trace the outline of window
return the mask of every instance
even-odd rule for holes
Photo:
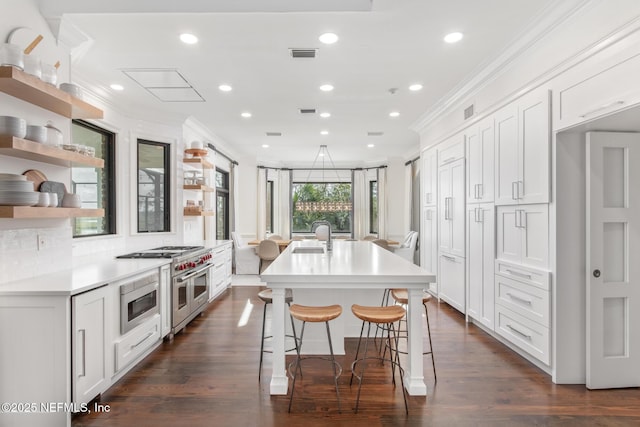
[[[292,231],[311,233],[311,223],[317,220],[327,220],[331,225],[332,232],[343,233],[350,233],[352,228],[352,219],[351,215],[352,207],[351,195],[352,189],[351,183],[307,183],[293,183],[293,196]]]
[[[104,160],[104,168],[95,168],[87,166],[73,166],[71,170],[72,187],[70,191],[79,195],[82,201],[82,208],[104,209],[105,217],[84,217],[72,218],[73,237],[81,237],[116,234],[115,183],[115,135],[112,133],[91,124],[81,121],[72,121],[72,141],[77,144],[89,146],[95,148],[95,156]]]
[[[377,181],[370,181],[369,184],[369,234],[378,234],[378,191]]]
[[[139,139],[137,156],[138,166],[138,232],[166,232],[170,230],[170,153],[168,144]]]
[[[274,214],[273,216],[274,204],[274,181],[272,180],[267,181],[266,198],[266,231],[269,233],[273,233],[274,229],[273,222]]]
[[[216,168],[215,178],[216,186],[216,239],[221,240],[225,240],[229,238],[229,173]]]

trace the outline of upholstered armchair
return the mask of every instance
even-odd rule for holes
[[[397,247],[392,247],[393,252],[398,255],[413,263],[414,263],[414,256],[416,249],[418,236],[418,232],[413,231],[409,231],[403,242]]]
[[[251,274],[255,275],[259,274],[260,259],[256,253],[256,248],[243,242],[241,237],[235,232],[231,233],[234,244],[234,251],[235,273],[238,274]]]

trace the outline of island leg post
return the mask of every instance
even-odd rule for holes
[[[404,385],[409,395],[416,396],[426,396],[427,390],[424,380],[423,367],[423,334],[422,315],[423,309],[422,304],[423,290],[418,288],[408,288],[407,324],[408,334],[407,346],[408,356],[408,365],[405,369]]]
[[[273,350],[273,357],[272,376],[270,386],[270,395],[286,395],[288,391],[288,378],[286,373],[285,358],[285,288],[272,288],[272,303],[273,307],[272,320]]]

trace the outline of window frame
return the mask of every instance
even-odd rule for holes
[[[269,215],[268,220],[266,221],[267,233],[274,233],[274,180],[267,180],[266,186],[266,195],[267,207],[266,211]]]
[[[216,194],[216,200],[215,204],[216,208],[216,219],[219,217],[218,206],[218,197],[221,193],[225,200],[224,204],[225,204],[224,208],[226,213],[225,218],[223,238],[222,240],[228,240],[230,233],[230,220],[229,216],[230,212],[230,174],[229,172],[219,168],[215,168],[215,174],[221,173],[225,177],[224,181],[225,187],[218,187],[218,182],[215,178]],[[218,224],[216,220],[216,238],[218,238]]]
[[[378,234],[378,223],[379,225],[377,208],[378,202],[378,180],[370,180],[369,183],[369,234]],[[375,203],[374,205],[373,189],[375,185]],[[375,223],[374,220],[374,207],[376,208],[375,217]],[[374,227],[374,222],[375,224],[375,230]]]
[[[137,138],[136,143],[136,163],[135,167],[136,179],[136,229],[138,234],[159,233],[164,233],[171,232],[171,147],[170,143],[155,141],[143,138]],[[164,186],[164,208],[163,215],[164,229],[151,231],[147,230],[140,230],[140,212],[139,208],[140,192],[140,144],[156,146],[160,146],[164,148],[164,162],[163,166],[165,171]]]
[[[105,232],[101,233],[75,235],[75,221],[83,217],[72,218],[74,223],[72,227],[72,238],[86,238],[117,235],[117,203],[116,158],[116,133],[89,122],[78,119],[72,119],[72,133],[73,131],[73,126],[76,125],[98,133],[108,138],[105,148],[104,163],[103,170],[106,171],[108,190],[106,199],[107,205],[104,209],[105,211]],[[73,186],[73,177],[71,181]]]

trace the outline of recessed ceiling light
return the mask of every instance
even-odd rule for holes
[[[320,117],[324,118],[328,118],[332,116],[331,115],[329,112],[322,112],[321,114],[320,112]]]
[[[110,86],[112,90],[120,91],[124,90],[124,87],[122,85],[118,84],[111,84]]]
[[[368,148],[372,148],[376,146],[373,144],[368,144],[367,146]]]
[[[262,144],[262,148],[269,148],[269,145],[267,144]]]
[[[223,84],[219,86],[219,90],[223,91],[224,92],[228,92],[232,90],[232,88],[231,86],[226,84]]]
[[[195,44],[198,42],[198,38],[194,35],[189,33],[184,33],[180,35],[180,39],[183,43],[188,44]]]
[[[252,117],[252,114],[249,112],[242,112],[241,115],[243,118],[248,118]]]
[[[329,133],[329,131],[325,130],[323,130],[319,133],[322,135],[328,135]]]
[[[394,118],[399,116],[400,114],[399,112],[395,111],[389,113],[389,116]]]
[[[325,44],[332,44],[338,41],[339,37],[336,34],[332,33],[325,33],[321,35],[320,34],[319,39],[320,41]]]
[[[448,43],[455,43],[459,41],[463,38],[463,34],[459,32],[453,32],[448,34],[444,37],[444,41]]]
[[[319,87],[321,88],[318,88],[322,91],[329,92],[327,91],[331,91],[335,88],[330,84],[325,84]]]
[[[423,85],[421,84],[413,84],[409,86],[409,90],[412,91],[418,91],[422,89],[423,87]]]

